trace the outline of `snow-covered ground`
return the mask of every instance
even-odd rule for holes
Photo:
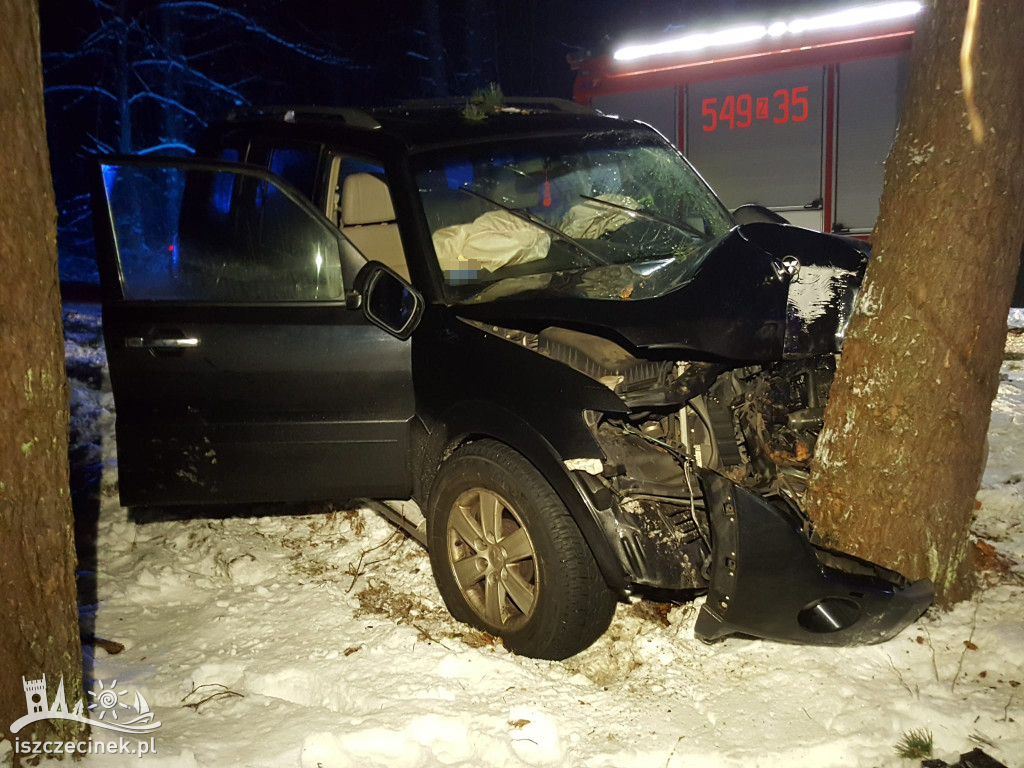
[[[880,768],[920,764],[895,757],[894,744],[911,728],[932,730],[936,756],[951,761],[977,745],[1012,768],[1024,765],[1024,541],[1024,362],[1008,361],[993,411],[990,450],[974,531],[986,555],[985,587],[947,614],[933,609],[894,640],[877,646],[827,649],[731,639],[709,647],[692,638],[697,606],[621,605],[609,632],[594,647],[563,663],[514,657],[489,638],[448,618],[434,585],[425,552],[368,510],[290,515],[268,508],[251,517],[195,517],[134,520],[117,504],[113,401],[104,375],[97,318],[78,306],[68,317],[77,459],[99,465],[95,636],[125,645],[115,656],[95,647],[93,677],[142,691],[162,725],[154,734],[155,756],[89,757],[82,765],[370,767],[569,765],[589,768],[718,767]]]

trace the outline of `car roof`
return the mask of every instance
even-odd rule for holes
[[[559,99],[506,99],[501,108],[489,113],[483,119],[469,119],[463,114],[467,101],[444,99],[405,102],[397,106],[359,109],[310,106],[275,106],[240,109],[228,114],[227,123],[240,128],[242,124],[276,122],[328,125],[389,135],[412,150],[530,136],[540,134],[553,135],[642,129],[638,123],[604,115],[585,106]]]

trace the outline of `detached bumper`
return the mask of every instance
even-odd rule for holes
[[[704,470],[700,471],[712,530],[712,565],[708,596],[695,625],[695,635],[707,643],[735,633],[786,642],[821,645],[848,645],[878,643],[891,638],[919,617],[934,599],[934,589],[929,579],[912,583],[895,572],[857,558],[811,545],[800,518],[771,504],[716,473]]]

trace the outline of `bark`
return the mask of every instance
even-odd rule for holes
[[[37,3],[33,0],[6,0],[0,4],[0,134],[4,142],[4,162],[0,164],[0,730],[11,739],[10,724],[27,713],[22,678],[35,681],[45,675],[51,704],[62,675],[69,708],[82,696],[82,662],[76,606],[75,563],[67,463],[68,410],[56,254],[56,215],[45,133]],[[17,739],[77,740],[86,733],[84,726],[70,721],[40,721],[19,731]]]
[[[935,0],[925,9],[915,37],[907,92],[898,135],[886,163],[884,191],[866,281],[853,316],[813,464],[807,509],[827,543],[895,568],[911,578],[929,577],[936,583],[937,603],[947,605],[968,595],[972,586],[968,538],[992,402],[997,389],[1009,307],[1024,230],[1024,75],[1019,43],[1024,37],[1024,17],[1015,3],[981,2],[968,73],[973,76],[973,101],[981,130],[972,136],[971,109],[960,62],[968,9],[968,0]]]

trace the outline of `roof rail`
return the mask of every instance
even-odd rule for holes
[[[354,127],[370,129],[380,129],[380,125],[371,115],[360,109],[337,107],[302,105],[275,105],[269,106],[235,108],[228,112],[226,120],[230,122],[248,119],[282,120],[286,122],[294,122],[321,119],[338,119]]]
[[[502,106],[545,111],[594,115],[596,111],[589,107],[567,99],[556,97],[504,97],[501,103]],[[471,99],[468,98],[451,97],[445,98],[404,100],[398,106],[406,108],[459,107],[465,106]]]

